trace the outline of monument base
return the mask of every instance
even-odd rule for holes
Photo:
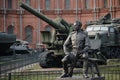
[[[89,78],[85,78],[78,76],[72,76],[74,77],[70,77],[62,78],[58,77],[54,80],[105,80],[105,77],[99,77]]]

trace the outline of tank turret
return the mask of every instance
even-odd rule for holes
[[[16,40],[16,35],[14,34],[9,34],[5,32],[0,32],[0,56],[3,56],[10,55],[9,52],[10,47]]]

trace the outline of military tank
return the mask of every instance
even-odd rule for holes
[[[96,39],[100,40],[100,43],[98,43],[95,45],[100,44],[100,47],[99,48],[101,52],[107,59],[120,58],[120,18],[111,19],[111,15],[112,14],[108,13],[106,15],[102,17],[97,21],[91,21],[87,22],[87,26],[86,30],[88,33],[89,37],[91,41]],[[93,43],[95,42],[91,43],[91,44],[95,44]]]
[[[10,55],[9,52],[10,47],[16,40],[16,35],[14,34],[9,34],[5,32],[0,32],[0,56],[3,56]]]
[[[21,39],[16,39],[16,40],[13,45],[10,46],[10,48],[9,53],[13,54],[17,54],[15,55],[20,54],[32,54],[33,50],[31,48],[30,49],[28,45],[30,44],[26,41],[20,40]]]
[[[53,30],[51,31],[41,31],[41,35],[42,43],[43,44],[47,47],[45,49],[41,54],[40,52],[39,58],[39,62],[40,66],[44,68],[53,67],[61,67],[62,65],[61,59],[63,58],[65,54],[64,55],[63,46],[64,42],[71,31],[73,31],[73,27],[72,27],[73,25],[67,22],[63,19],[59,17],[53,20],[49,18],[43,14],[38,12],[34,9],[28,5],[22,2],[20,2],[20,6],[37,17],[49,24],[52,28],[53,26]],[[80,64],[81,66],[81,62],[77,62],[79,66]]]

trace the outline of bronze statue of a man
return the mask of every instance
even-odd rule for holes
[[[80,57],[84,58],[83,67],[83,76],[86,78],[88,78],[87,71],[88,73],[88,54],[87,52],[90,47],[89,37],[88,36],[87,32],[83,31],[81,27],[82,27],[82,23],[80,21],[76,21],[74,24],[74,31],[70,33],[65,42],[63,46],[64,51],[65,55],[66,56],[62,59],[64,72],[61,76],[61,78],[68,77],[72,77],[73,73],[73,70],[76,64],[76,62],[78,58],[79,57]],[[72,47],[72,51],[69,51],[69,49],[71,49]]]

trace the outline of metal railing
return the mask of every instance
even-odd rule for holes
[[[26,69],[26,66],[30,65],[30,67],[32,63],[33,64],[37,62],[38,62],[38,55],[40,54],[27,54],[27,55],[13,56],[3,57],[3,60],[1,56],[0,63],[0,76],[9,72],[17,72],[15,71],[19,72],[17,71],[21,72],[19,71],[23,70],[23,68]]]
[[[42,69],[42,68],[38,70],[34,71],[29,70],[25,70],[28,69],[27,66],[31,67],[35,66],[31,64],[37,63],[39,59],[37,58],[39,58],[38,55],[40,54],[35,53],[37,54],[26,55],[16,56],[15,59],[10,57],[7,57],[6,60],[7,62],[3,63],[0,63],[0,80],[56,80],[56,78],[60,76],[62,73],[63,68],[62,70],[62,68],[56,69]],[[120,80],[120,65],[118,62],[114,64],[111,63],[110,65],[103,65],[99,66],[100,72],[103,77],[105,77],[105,80]],[[74,75],[72,76],[81,76],[82,78],[82,68],[75,68],[74,71]],[[89,76],[92,77],[90,68],[89,71]],[[0,61],[4,60],[2,61],[4,62],[5,58],[5,57],[2,58],[4,59],[0,58]]]
[[[56,80],[57,77],[61,77],[60,76],[62,73],[62,67],[61,70],[58,70],[54,69],[56,70],[52,70],[48,69],[50,70],[38,71],[31,71],[17,72],[12,72],[5,74],[7,75],[1,76],[0,80]],[[102,76],[105,77],[105,80],[120,80],[120,65],[116,65],[118,66],[106,66],[108,67],[104,66],[100,67],[100,71]],[[78,68],[74,70],[74,75],[72,76],[81,76],[82,78],[82,69],[80,68]],[[89,72],[89,76],[91,77],[91,72]]]

